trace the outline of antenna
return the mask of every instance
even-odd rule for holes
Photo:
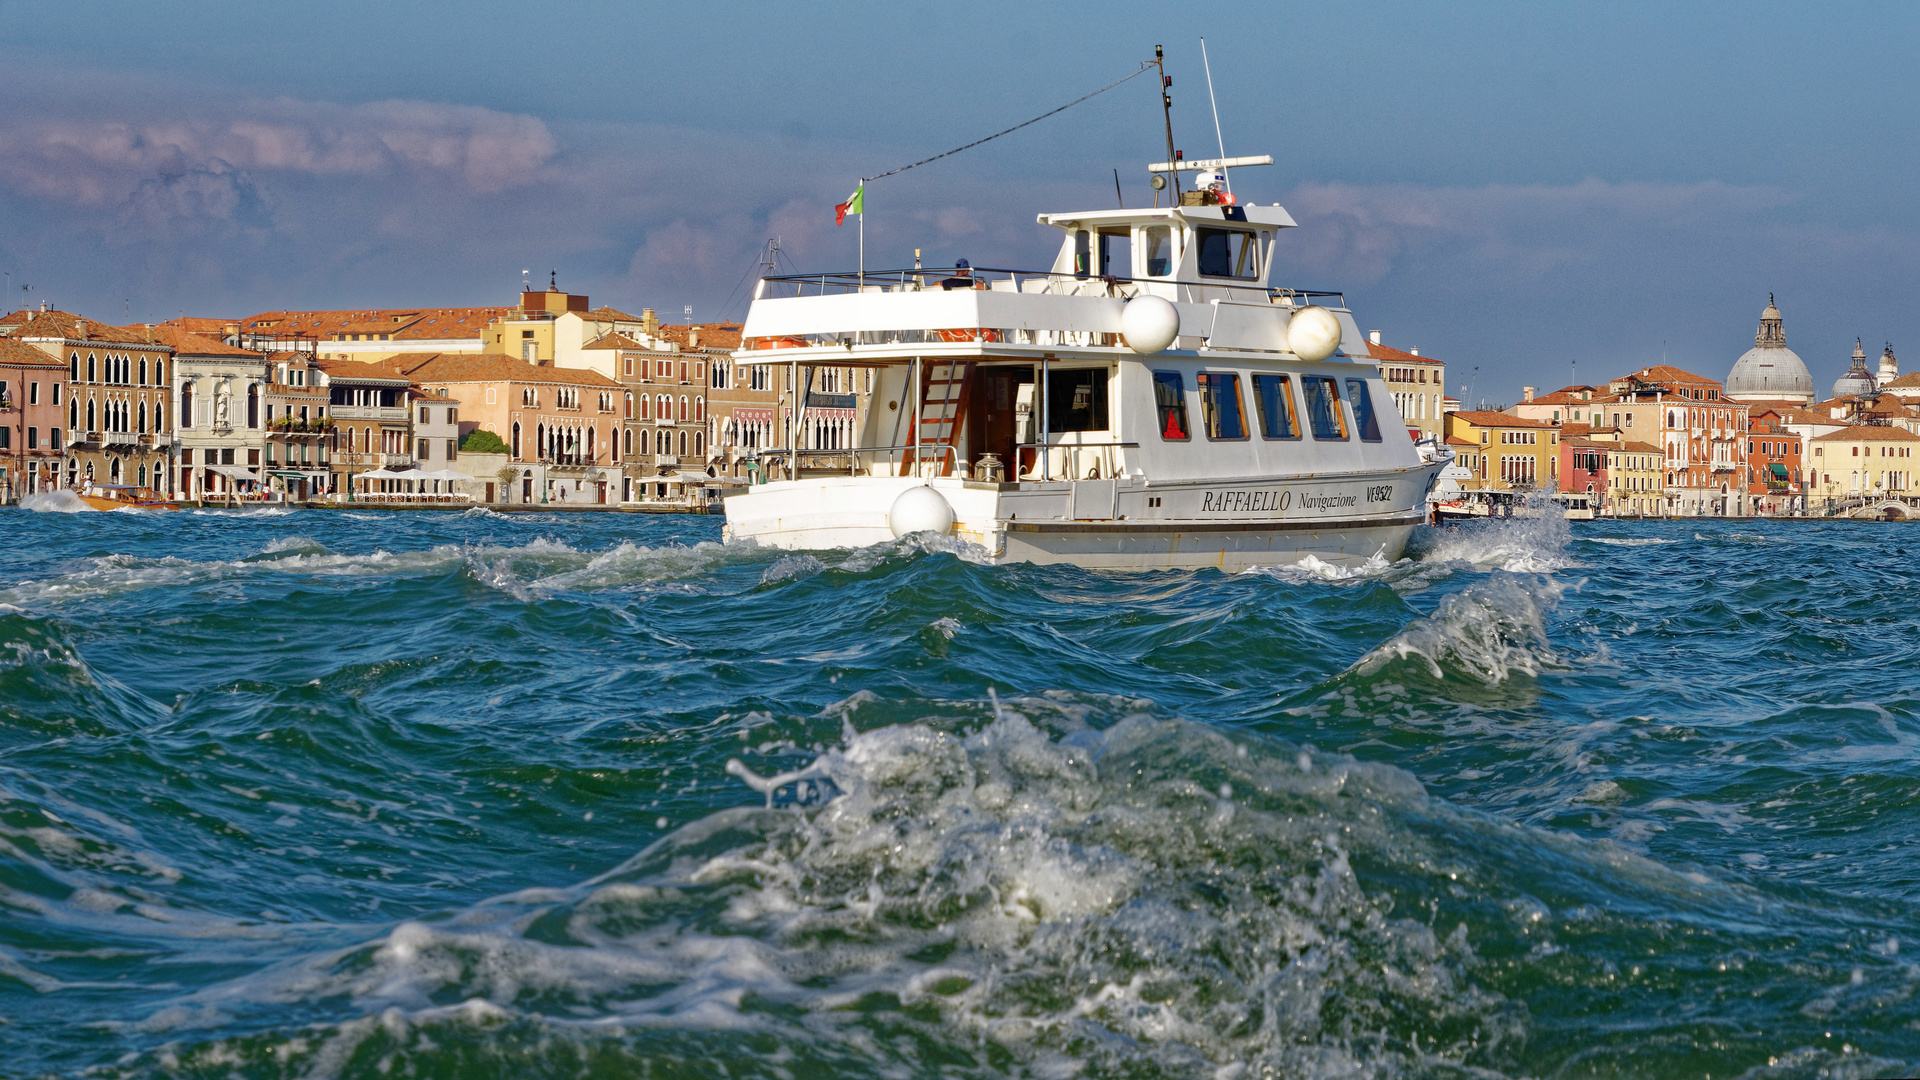
[[[530,282],[529,278],[530,270],[524,269],[521,271],[523,279],[523,292],[530,292]]]
[[[1227,158],[1219,120],[1217,105],[1210,73],[1210,66],[1204,36],[1200,40],[1203,56],[1203,66],[1207,83],[1211,108],[1216,129],[1216,136],[1219,147],[1220,156],[1223,161]],[[1230,174],[1224,166],[1220,171],[1227,188],[1228,194],[1232,192]]]
[[[1116,190],[1116,196],[1118,205],[1120,209],[1124,209],[1124,199],[1121,190],[1120,182],[1116,167],[1113,171],[1113,173]]]
[[[691,305],[683,306],[683,314],[686,319],[688,324],[692,325],[693,308]]]
[[[1170,94],[1171,78],[1164,74],[1163,48],[1156,44],[1154,63],[1160,74],[1161,80],[1166,143],[1166,159],[1168,168],[1172,173],[1173,192],[1171,205],[1178,205],[1179,187],[1178,169],[1176,164],[1177,156],[1171,126],[1171,99]]]

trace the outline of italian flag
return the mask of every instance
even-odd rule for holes
[[[864,184],[861,184],[849,197],[846,201],[835,206],[836,218],[836,226],[843,225],[845,217],[849,214],[863,214],[863,200]]]

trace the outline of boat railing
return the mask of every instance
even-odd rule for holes
[[[762,450],[736,463],[736,470],[744,463],[752,482],[793,478],[798,473],[812,475],[844,473],[849,476],[893,477],[914,476],[926,478],[946,476],[985,481],[1113,479],[1125,474],[1121,451],[1140,447],[1138,441],[1064,442],[1022,443],[1014,447],[1014,462],[1002,462],[986,454],[970,463],[960,458],[957,446],[936,442],[848,448],[781,448]]]
[[[992,291],[1053,295],[1078,295],[1130,297],[1149,287],[1172,287],[1182,301],[1199,303],[1218,298],[1250,303],[1288,304],[1332,299],[1335,307],[1347,307],[1343,292],[1212,282],[1195,282],[1161,278],[1146,278],[990,267],[918,267],[898,270],[847,271],[765,276],[756,287],[755,299],[853,293],[890,293],[967,290]]]
[[[1138,441],[1114,441],[1110,442],[1083,442],[1022,443],[1015,446],[1015,478],[1026,480],[1065,480],[1110,479],[1120,476],[1124,469],[1119,451],[1140,447]]]

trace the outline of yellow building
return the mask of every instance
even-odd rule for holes
[[[1444,439],[1443,414],[1445,363],[1434,358],[1420,355],[1417,350],[1408,351],[1382,345],[1379,330],[1369,333],[1369,350],[1410,434],[1416,439],[1431,437]]]
[[[1552,424],[1491,411],[1466,411],[1446,413],[1448,443],[1454,447],[1461,463],[1473,472],[1473,479],[1461,481],[1463,491],[1525,492],[1537,489],[1552,491],[1558,486],[1559,429]]]
[[[1606,457],[1606,497],[1600,511],[1610,516],[1665,516],[1664,492],[1665,456],[1661,448],[1654,444],[1624,440],[1619,429],[1605,428],[1592,431],[1586,440],[1602,450]]]
[[[1860,424],[1813,438],[1810,442],[1811,457],[1806,458],[1808,499],[1842,500],[1851,497],[1920,496],[1920,484],[1916,484],[1914,469],[1920,462],[1913,451],[1920,437],[1899,427]]]

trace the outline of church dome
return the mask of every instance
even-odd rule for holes
[[[1754,346],[1737,360],[1728,376],[1723,396],[1736,401],[1790,401],[1804,404],[1813,401],[1814,389],[1811,374],[1801,358],[1786,346],[1781,315],[1770,294],[1768,306],[1763,311]]]
[[[1866,367],[1866,359],[1861,341],[1857,339],[1848,372],[1834,383],[1830,397],[1834,398],[1855,397],[1873,394],[1877,388],[1876,380]]]

